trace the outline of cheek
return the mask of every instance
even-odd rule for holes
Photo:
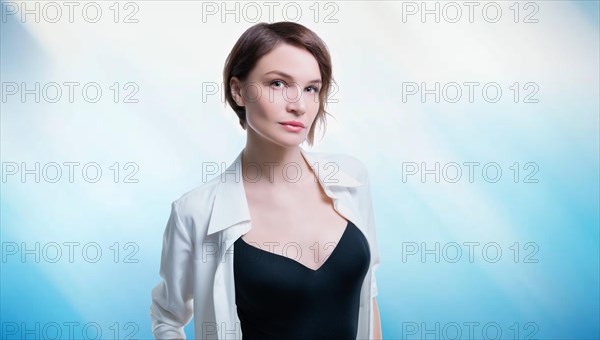
[[[259,86],[252,84],[247,86],[244,92],[244,99],[247,104],[251,105],[255,103],[260,100],[262,90]]]
[[[247,118],[252,121],[257,122],[261,120],[269,119],[272,117],[276,116],[283,106],[278,104],[277,98],[277,94],[269,94],[269,90],[265,88],[258,88],[253,90],[253,93],[248,93],[246,97],[250,99],[246,101],[246,109],[248,116]]]
[[[312,107],[316,107],[318,111],[318,109],[320,104],[320,100],[318,92],[317,94],[312,94],[311,93],[309,102]]]
[[[286,100],[281,91],[271,89],[267,87],[262,89],[261,93],[257,95],[256,100],[252,104],[256,110],[261,112],[265,116],[276,115],[286,108]]]
[[[265,106],[269,105],[273,107],[281,107],[286,105],[287,101],[286,96],[287,94],[285,89],[274,89],[271,87],[267,87],[263,89],[263,95],[261,98],[261,105]]]
[[[306,104],[307,111],[311,113],[312,116],[316,116],[319,110],[320,106],[320,102],[318,94],[306,94],[307,97],[305,102]]]

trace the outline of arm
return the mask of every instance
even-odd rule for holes
[[[150,314],[152,322],[152,331],[155,339],[186,339],[184,327],[191,319],[193,312],[193,253],[193,245],[188,231],[179,216],[177,209],[177,202],[172,202],[171,213],[164,234],[161,258],[160,273],[162,280],[152,291],[152,303],[150,307]]]
[[[374,297],[372,301],[373,301],[374,321],[373,339],[378,340],[382,339],[381,325],[380,318],[377,301],[375,297]]]
[[[368,172],[366,167],[363,165],[362,181],[364,184],[363,192],[360,203],[361,209],[365,209],[363,213],[366,217],[367,223],[367,227],[371,240],[371,247],[372,267],[373,273],[371,285],[372,306],[373,310],[373,331],[372,335],[374,339],[382,339],[382,334],[380,318],[378,306],[376,298],[378,294],[378,288],[375,273],[380,263],[379,247],[377,239],[376,224],[371,192],[370,183]]]

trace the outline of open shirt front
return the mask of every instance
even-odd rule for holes
[[[194,339],[242,339],[242,333],[236,307],[233,263],[234,241],[252,229],[249,210],[242,177],[242,150],[231,165],[223,173],[182,196],[171,204],[171,213],[164,233],[160,269],[161,282],[153,288],[150,310],[153,336],[157,339],[185,339],[184,327],[194,315]],[[380,261],[376,235],[375,221],[367,170],[363,163],[350,155],[306,151],[301,148],[301,153],[314,172],[326,195],[332,199],[335,211],[355,224],[368,240],[372,260],[361,288],[357,339],[373,339],[373,298],[378,294],[375,273]]]

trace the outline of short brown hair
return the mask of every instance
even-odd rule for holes
[[[260,58],[268,53],[280,44],[284,43],[305,49],[313,55],[318,63],[320,71],[322,86],[319,92],[319,110],[315,119],[326,127],[326,115],[330,114],[324,108],[330,93],[330,85],[333,81],[331,59],[327,46],[313,31],[298,23],[284,21],[269,24],[265,23],[259,23],[246,30],[240,37],[232,49],[226,60],[223,74],[225,99],[238,116],[240,124],[245,131],[247,125],[245,107],[237,105],[233,98],[229,82],[232,77],[236,77],[242,81],[245,80]],[[308,145],[313,146],[316,124],[312,124],[307,137]]]

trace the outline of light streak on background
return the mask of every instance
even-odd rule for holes
[[[419,2],[351,1],[326,4],[295,3],[303,12],[299,21],[319,34],[331,49],[337,89],[327,110],[337,118],[329,120],[326,135],[312,150],[350,154],[365,162],[370,174],[382,262],[378,273],[379,303],[385,339],[454,337],[457,323],[463,339],[469,338],[468,323],[476,323],[474,338],[481,338],[485,324],[491,339],[500,328],[501,338],[586,339],[599,338],[599,30],[597,1],[492,2],[503,10],[497,22],[490,22],[480,10],[491,2],[477,2],[472,23],[462,2],[455,3],[464,11],[458,23],[447,2],[439,2],[440,23],[429,13],[422,23]],[[254,13],[240,4],[239,18],[207,12],[215,2],[172,1],[98,2],[103,15],[93,24],[79,10],[89,2],[77,2],[71,24],[64,2],[54,2],[64,11],[58,22],[48,2],[39,2],[38,23],[34,14],[21,15],[23,5],[35,12],[35,2],[2,2],[1,34],[1,134],[2,338],[20,338],[24,322],[31,338],[56,321],[66,337],[66,322],[76,322],[76,338],[86,324],[91,339],[99,328],[103,338],[125,337],[152,338],[149,314],[151,288],[157,284],[162,236],[172,200],[213,177],[202,168],[205,164],[230,165],[246,140],[233,111],[222,103],[221,74],[225,59],[238,37],[253,24]],[[101,178],[94,184],[80,174],[85,164],[102,170]],[[80,94],[85,84],[103,91],[95,104]],[[480,91],[485,84],[497,84],[502,91],[501,99],[492,104],[495,86],[484,96]],[[40,182],[30,173],[22,180],[23,166],[32,170],[40,162]],[[61,165],[62,175],[55,184],[48,180],[55,173],[51,161]],[[72,184],[64,162],[78,162]],[[287,2],[278,2],[272,21],[285,20],[280,10]],[[65,82],[77,82],[72,103]],[[465,162],[477,162],[472,183]],[[432,170],[439,161],[439,184],[432,172],[422,177],[424,170]],[[432,90],[439,83],[439,104],[433,92],[421,97],[423,90]],[[470,102],[467,82],[479,83]],[[50,102],[54,96],[57,83],[63,94],[55,104]],[[269,21],[268,8],[257,2],[263,11],[261,21]],[[472,262],[469,258],[469,242],[477,243]],[[496,167],[503,171],[499,181],[492,183]],[[503,253],[497,263],[492,260],[498,247]],[[454,183],[456,163],[463,176]],[[485,178],[481,170],[486,165],[493,165]],[[63,253],[58,261],[52,262],[57,249]],[[463,93],[456,99],[455,83]],[[453,263],[458,248],[463,256]],[[74,249],[73,262],[69,261],[69,249]],[[193,324],[185,328],[191,338]]]

